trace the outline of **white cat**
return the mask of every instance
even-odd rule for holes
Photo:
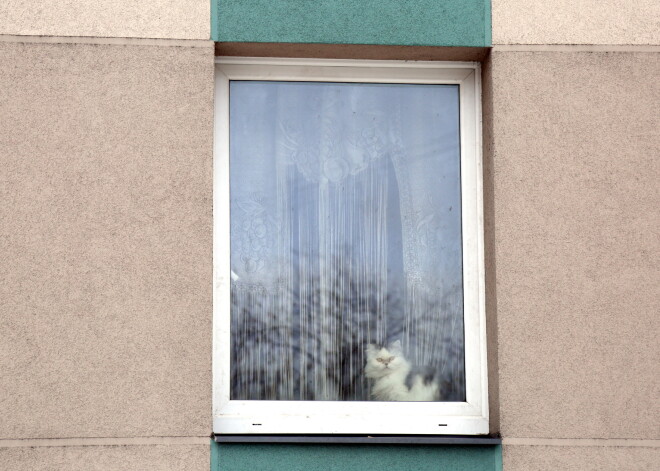
[[[379,347],[373,344],[367,345],[367,362],[365,368],[365,376],[373,381],[371,391],[372,399],[380,401],[439,401],[439,386],[437,381],[426,381],[421,374],[411,374],[412,367],[403,354],[400,341],[396,341],[388,347]]]

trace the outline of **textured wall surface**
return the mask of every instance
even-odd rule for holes
[[[209,445],[201,445],[157,446],[88,446],[66,447],[40,447],[0,448],[0,469],[7,470],[34,471],[103,471],[154,470],[183,471],[194,470],[205,471],[209,470]]]
[[[656,54],[634,53],[519,53],[494,51],[491,56],[492,131],[498,334],[500,426],[502,437],[589,438],[659,438],[660,411],[657,406],[657,394],[660,389],[660,343],[658,283],[660,276],[660,159],[660,116],[656,107],[660,100],[660,57]]]
[[[372,471],[395,470],[436,471],[501,471],[501,446],[454,446],[370,445],[330,445],[308,444],[301,445],[279,444],[212,444],[211,471],[252,471],[257,470],[280,471]]]
[[[258,445],[192,445],[188,438],[205,437],[211,432],[211,309],[213,48],[188,41],[134,41],[143,45],[0,43],[0,307],[0,470],[208,470],[213,459],[213,471],[269,470],[499,470],[501,447]],[[551,470],[652,470],[658,464],[660,365],[658,280],[660,276],[660,113],[660,60],[657,53],[511,52],[495,49],[485,67],[485,199],[492,431],[503,433],[504,471]],[[353,48],[346,57],[370,57],[480,60],[459,49],[447,49],[458,56],[442,56],[433,48],[392,48],[388,46],[472,46],[478,55],[491,43],[489,0],[61,0],[0,0],[0,35],[64,36],[106,38],[208,39],[211,34],[234,52],[337,57],[341,48]],[[500,44],[660,45],[660,3],[655,0],[493,0],[493,43]],[[117,437],[117,445],[98,445],[92,437]],[[380,44],[383,49],[360,49],[354,44]],[[605,445],[578,446],[574,438]],[[645,446],[631,445],[627,439],[646,439]],[[62,42],[60,37],[29,40]],[[35,438],[56,438],[45,445]]]
[[[492,0],[492,44],[621,44],[654,45],[660,44],[660,3],[656,0],[552,0]]]
[[[559,470],[566,471],[656,471],[660,461],[660,448],[604,446],[600,447],[552,446],[503,446],[503,453],[504,460],[503,467],[504,471],[555,471]]]
[[[305,0],[212,0],[215,4],[214,39],[218,41],[239,42],[263,42],[410,45],[453,46],[485,46],[490,44],[490,2],[485,0],[321,0],[311,2]]]
[[[210,39],[210,7],[209,0],[150,0],[146,1],[124,0],[59,0],[55,1],[39,0],[1,0],[0,5],[0,34],[23,35],[122,37],[194,39]]]
[[[0,438],[30,438],[164,436],[207,435],[211,428],[211,309],[213,48],[200,48],[0,43],[0,120],[2,124],[0,180],[0,316]]]

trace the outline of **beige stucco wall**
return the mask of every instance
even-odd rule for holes
[[[492,44],[617,44],[656,45],[660,44],[660,3],[656,0],[527,0],[492,0]]]
[[[201,443],[211,430],[211,199],[213,46],[192,41],[149,41],[120,46],[121,38],[208,39],[210,22],[208,0],[0,1],[0,35],[35,35],[117,37],[115,41],[72,39],[70,44],[44,44],[37,41],[63,42],[63,38],[30,38],[31,44],[0,42],[0,267],[0,404],[0,469],[115,469],[208,469],[209,445]],[[504,470],[647,470],[657,465],[660,416],[655,400],[660,389],[659,300],[660,118],[658,112],[660,63],[657,52],[577,52],[569,47],[547,53],[540,48],[519,52],[496,47],[485,67],[485,201],[492,430],[504,436]],[[660,3],[650,0],[560,1],[493,0],[493,44],[549,44],[641,45],[660,44]],[[30,446],[39,438],[82,437],[82,441]],[[122,445],[88,446],[92,437],[120,437]],[[161,444],[140,444],[141,437],[166,437]],[[31,439],[16,448],[8,440]]]
[[[621,471],[625,470],[636,471],[655,471],[660,461],[660,448],[654,447],[604,446],[508,446],[504,445],[503,450],[503,471]]]
[[[0,438],[130,437],[141,436],[208,436],[211,425],[211,313],[213,44],[202,47],[155,47],[69,44],[0,43],[0,149],[2,161],[0,168],[0,318]]]
[[[22,471],[121,471],[134,470],[155,471],[166,470],[170,471],[209,470],[209,444],[201,445],[156,445],[134,446],[67,446],[0,448],[0,469]]]
[[[1,0],[0,5],[0,34],[15,35],[76,36],[199,39],[210,39],[210,0],[102,0]]]
[[[497,338],[499,429],[505,441],[505,469],[648,469],[657,454],[644,447],[619,449],[563,446],[507,446],[507,438],[580,439],[657,439],[660,431],[660,412],[657,406],[657,392],[660,388],[659,300],[657,283],[660,278],[660,190],[660,115],[656,109],[660,98],[660,59],[657,53],[509,52],[494,50],[486,67],[487,153],[486,215],[492,238]],[[627,467],[613,465],[626,461]]]

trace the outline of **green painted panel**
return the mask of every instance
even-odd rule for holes
[[[215,41],[350,44],[449,46],[470,46],[479,47],[490,46],[491,27],[490,10],[490,0],[210,0],[217,3],[212,8],[212,37]]]
[[[310,444],[218,444],[213,442],[211,453],[211,471],[373,471],[396,470],[435,471],[502,471],[501,446],[439,446],[417,445],[332,445]]]
[[[217,7],[220,0],[210,0],[210,7],[211,29],[210,27],[211,39],[217,38],[218,34],[218,18]]]

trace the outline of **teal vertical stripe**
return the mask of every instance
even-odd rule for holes
[[[494,470],[497,471],[503,471],[502,445],[497,445],[496,447],[497,449],[493,456],[494,460]]]
[[[219,458],[218,460],[219,447],[216,442],[212,439],[211,440],[210,444],[211,442],[210,463],[210,467],[211,471],[215,471],[220,469]]]
[[[484,36],[485,46],[492,47],[492,9],[491,0],[485,0],[484,3]]]
[[[211,471],[374,471],[397,470],[436,471],[502,471],[502,457],[501,446],[477,446],[365,445],[279,444],[222,444],[212,443],[211,458]]]
[[[440,46],[467,46],[482,47],[489,46],[491,42],[490,0],[229,0],[212,0],[212,38],[217,41],[244,42],[401,45]]]
[[[221,0],[210,0],[210,8],[211,28],[210,27],[211,38],[210,39],[215,41],[218,36],[218,28],[219,24],[218,11],[218,2]]]

